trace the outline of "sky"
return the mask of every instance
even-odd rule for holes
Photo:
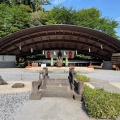
[[[51,8],[53,8],[53,6],[62,5],[66,7],[71,7],[71,6],[77,10],[79,9],[88,8],[94,7],[100,10],[102,15],[102,17],[108,17],[113,19],[119,22],[119,27],[120,25],[120,0],[49,0],[51,4],[52,5],[48,5],[44,7],[48,10]],[[120,36],[120,28],[118,28],[117,30],[116,28],[117,35]]]

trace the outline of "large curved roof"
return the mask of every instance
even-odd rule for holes
[[[80,53],[83,54],[90,55],[95,57],[100,58],[107,60],[109,60],[111,57],[112,53],[120,52],[120,41],[108,35],[98,31],[87,28],[77,26],[67,25],[49,25],[45,26],[41,26],[33,28],[22,30],[14,33],[8,36],[1,39],[0,40],[0,53],[1,55],[5,54],[10,55],[15,55],[19,56],[23,55],[27,55],[31,54],[30,49],[33,48],[34,52],[34,53],[38,53],[42,51],[42,50],[57,49],[76,50]],[[19,48],[20,44],[22,49],[20,51]],[[103,50],[102,48],[103,46]],[[90,48],[90,52],[89,50]]]

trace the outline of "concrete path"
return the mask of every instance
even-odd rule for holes
[[[102,89],[103,89],[109,92],[113,92],[120,93],[120,88],[114,86],[108,82],[100,80],[101,79],[91,78],[90,84],[92,84],[95,88]]]
[[[53,98],[55,97],[49,98],[51,97],[45,98],[45,97],[40,100],[29,100],[25,105],[23,108],[15,118],[15,120],[92,120],[94,119],[90,119],[86,113],[84,112],[84,108],[81,102],[80,101],[76,101],[72,99],[60,98]]]

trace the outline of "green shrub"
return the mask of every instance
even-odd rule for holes
[[[105,91],[101,89],[93,89],[85,85],[84,88],[83,97],[85,105],[85,107],[89,116],[91,117],[105,119],[116,119],[117,116],[120,115],[120,94],[116,93],[112,93]]]
[[[90,82],[90,78],[87,77],[87,76],[79,74],[75,74],[77,75],[75,76],[78,81],[89,82]]]

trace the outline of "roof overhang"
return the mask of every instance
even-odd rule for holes
[[[19,56],[26,55],[30,55],[31,53],[30,49],[33,48],[35,54],[38,53],[39,53],[43,50],[65,49],[66,50],[77,50],[78,52],[79,53],[93,56],[97,58],[101,58],[107,60],[109,60],[111,57],[112,53],[116,53],[120,52],[120,41],[108,35],[98,31],[83,27],[76,26],[70,25],[48,25],[44,26],[41,26],[23,30],[16,32],[8,36],[1,39],[0,40],[0,54],[3,55],[5,54],[10,55],[15,55]],[[19,46],[21,46],[21,50],[20,51]],[[90,52],[89,50],[90,48]]]

